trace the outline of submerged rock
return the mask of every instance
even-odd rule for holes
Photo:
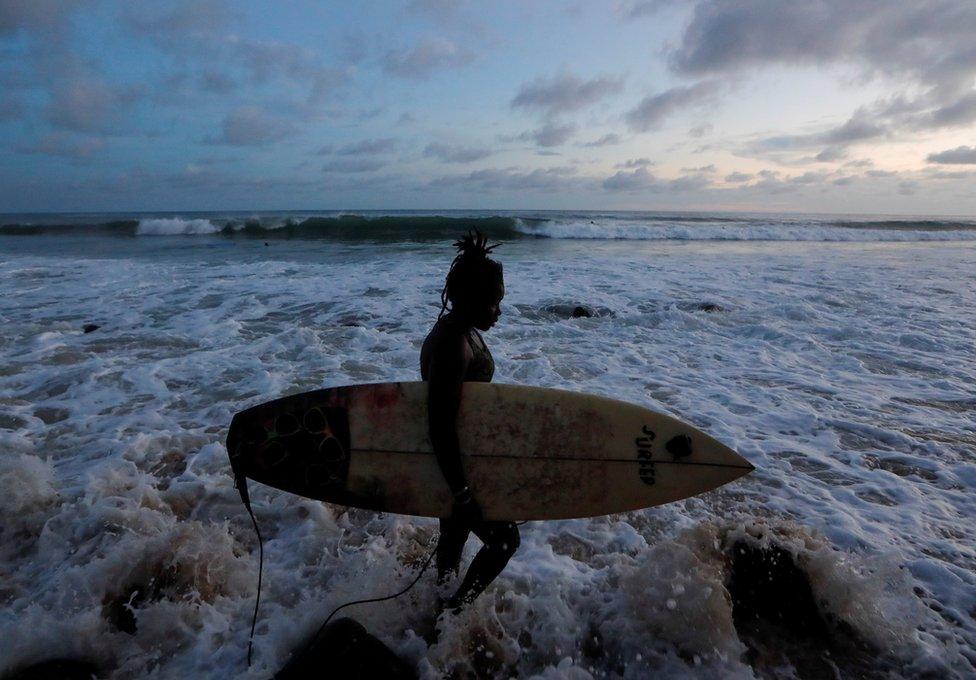
[[[274,680],[302,680],[308,678],[381,678],[385,680],[414,679],[416,675],[412,667],[394,654],[385,644],[371,634],[359,623],[349,618],[341,618],[329,624],[310,642],[294,654],[287,664],[274,676]]]
[[[83,325],[83,333],[87,334],[99,329],[101,325],[90,323]]]

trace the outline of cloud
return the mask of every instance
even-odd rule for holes
[[[682,168],[682,172],[703,173],[713,173],[717,171],[716,165],[712,164],[702,166],[686,168]]]
[[[465,0],[411,0],[405,10],[410,13],[437,19],[441,19],[454,16],[460,9],[465,4]]]
[[[35,144],[16,147],[15,150],[21,153],[50,155],[70,158],[78,160],[88,158],[105,146],[105,142],[102,138],[90,137],[83,137],[79,138],[61,131],[56,131],[43,135]]]
[[[602,184],[603,188],[609,191],[622,192],[629,192],[647,189],[656,183],[656,178],[644,167],[639,167],[632,171],[628,171],[622,170],[605,179]]]
[[[678,86],[657,94],[645,97],[637,106],[625,115],[625,119],[632,130],[639,132],[645,132],[656,127],[668,116],[681,109],[704,104],[714,99],[718,89],[717,83],[710,81],[704,81],[688,86]]]
[[[339,155],[377,155],[392,152],[398,146],[398,140],[395,138],[379,138],[377,139],[369,139],[347,144],[339,148],[336,153]]]
[[[490,169],[478,170],[467,174],[443,177],[431,182],[431,186],[468,187],[490,192],[507,190],[522,191],[541,191],[554,192],[578,187],[579,183],[575,177],[576,169],[570,166],[557,166],[544,169],[535,169],[527,172],[518,168]]]
[[[658,12],[675,4],[672,0],[640,0],[635,2],[618,5],[617,11],[625,18],[630,19],[638,19],[656,14]]]
[[[70,16],[81,3],[80,0],[4,0],[0,5],[0,36],[14,34],[22,30],[48,39],[61,37]]]
[[[938,108],[931,112],[926,121],[930,127],[938,128],[943,127],[964,126],[976,121],[976,90],[962,96],[946,105]]]
[[[472,52],[450,41],[442,39],[426,39],[411,49],[388,51],[382,61],[383,68],[389,74],[408,79],[425,79],[438,70],[457,68],[467,65],[475,58]]]
[[[586,80],[569,73],[565,73],[549,78],[539,78],[530,83],[523,84],[511,102],[511,107],[539,110],[550,116],[578,110],[596,103],[608,96],[622,91],[623,87],[622,79],[609,76],[602,76]]]
[[[976,60],[971,38],[976,29],[976,6],[951,0],[931,0],[925,3],[878,2],[871,0],[815,0],[780,2],[765,0],[700,0],[679,44],[670,55],[671,67],[678,72],[695,76],[736,71],[744,68],[772,64],[801,64],[819,66],[829,62],[858,63],[870,73],[908,74],[921,83],[965,81]]]
[[[380,169],[386,165],[385,161],[373,158],[342,158],[329,162],[323,166],[323,170],[330,173],[360,173],[371,172]]]
[[[213,143],[234,146],[252,146],[259,147],[281,140],[294,134],[297,130],[290,121],[271,114],[257,107],[251,106],[242,106],[229,113],[223,120],[220,134],[216,137],[209,140]]]
[[[0,97],[0,122],[10,120],[14,120],[20,118],[25,111],[25,107],[21,101],[7,95],[4,95]]]
[[[849,71],[853,65],[865,77],[881,77],[920,93],[912,98],[902,93],[877,103],[868,113],[878,119],[877,125],[910,131],[970,124],[976,120],[976,93],[973,89],[976,57],[972,36],[976,33],[976,3],[949,0],[929,0],[923,3],[881,2],[874,0],[818,0],[773,2],[769,0],[699,0],[679,44],[669,54],[669,66],[678,74],[697,77],[732,74],[772,65],[825,66],[836,65]]]
[[[630,159],[622,163],[615,164],[615,167],[620,168],[637,168],[650,166],[655,164],[648,158],[644,156],[640,158]]]
[[[889,130],[869,119],[863,110],[858,112],[842,124],[819,132],[797,135],[781,135],[763,138],[750,143],[742,150],[742,154],[762,157],[790,152],[800,149],[807,149],[827,146],[814,159],[818,161],[838,160],[846,156],[846,147],[852,144],[878,138],[886,134]]]
[[[842,146],[828,146],[815,156],[815,160],[821,162],[831,162],[844,159],[847,155],[846,149]]]
[[[739,183],[748,181],[754,178],[754,175],[750,173],[733,172],[725,176],[725,181],[731,183]]]
[[[155,4],[143,4],[129,10],[126,16],[127,24],[138,32],[162,41],[196,39],[209,39],[217,32],[229,28],[233,23],[235,17],[227,3],[222,0],[196,0],[177,3]]]
[[[613,133],[609,133],[596,140],[580,144],[581,147],[593,148],[619,144],[623,141],[620,136]]]
[[[712,124],[705,124],[697,125],[689,130],[689,136],[696,138],[700,138],[710,133],[713,129]]]
[[[960,146],[959,147],[928,155],[926,160],[932,163],[945,164],[976,164],[976,147]]]
[[[538,145],[542,147],[551,147],[558,146],[566,142],[575,132],[576,128],[575,124],[560,125],[551,121],[546,123],[542,127],[520,134],[515,138],[521,141],[533,141]]]
[[[97,77],[81,77],[68,79],[58,82],[52,88],[47,113],[48,120],[57,127],[78,132],[114,132],[122,122],[126,111],[138,100],[138,95],[134,88],[116,87]]]
[[[424,157],[430,157],[437,158],[444,162],[451,163],[468,163],[483,159],[493,154],[491,149],[472,147],[457,146],[440,143],[429,143],[424,152]]]

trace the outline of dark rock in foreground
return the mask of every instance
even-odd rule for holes
[[[382,678],[386,680],[415,679],[416,675],[412,667],[398,657],[382,642],[368,633],[362,625],[350,618],[343,618],[330,623],[309,643],[298,651],[278,674],[274,675],[274,680],[302,680],[308,678]]]
[[[96,664],[88,660],[66,659],[52,659],[25,667],[19,669],[8,675],[4,676],[3,680],[88,680],[99,677],[99,669]]]
[[[83,326],[83,330],[85,334],[90,333],[100,328],[100,326],[92,323],[88,323]]]

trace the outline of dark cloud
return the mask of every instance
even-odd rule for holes
[[[339,155],[376,155],[388,153],[394,151],[398,144],[397,138],[379,138],[377,139],[369,139],[347,144],[339,148],[336,152]]]
[[[976,164],[976,147],[960,146],[959,147],[928,155],[926,160],[932,163],[945,164]]]
[[[842,146],[828,146],[815,156],[815,160],[819,162],[832,162],[844,159],[847,155],[846,149]]]
[[[468,163],[483,159],[489,156],[494,152],[491,149],[450,145],[436,142],[428,144],[424,151],[424,156],[436,158],[449,163]]]
[[[334,146],[330,144],[327,144],[322,146],[315,150],[314,154],[320,156],[328,155],[332,154],[334,150]]]
[[[884,135],[888,132],[884,127],[869,119],[863,111],[859,111],[843,124],[819,132],[799,135],[782,135],[764,138],[750,143],[742,151],[743,155],[766,157],[800,150],[827,146],[813,160],[821,161],[838,160],[846,156],[846,146],[859,142],[875,139]]]
[[[816,0],[777,2],[766,0],[700,0],[680,43],[670,56],[672,66],[676,71],[691,75],[726,73],[749,67],[780,63],[821,66],[825,63],[860,64],[870,73],[907,74],[924,84],[970,82],[976,58],[971,36],[976,32],[976,5],[955,0],[933,0],[923,3],[879,2],[875,0]]]
[[[718,84],[712,81],[704,81],[688,86],[678,86],[657,94],[646,97],[633,109],[624,116],[632,131],[645,132],[658,126],[666,117],[679,110],[685,108],[702,105],[714,100],[718,90]]]
[[[622,91],[623,87],[622,79],[609,76],[603,76],[586,80],[569,73],[565,73],[549,78],[539,78],[532,82],[523,85],[511,102],[512,107],[538,110],[550,115],[575,111],[598,102],[608,96]]]
[[[739,183],[748,181],[754,178],[754,175],[750,173],[734,172],[725,176],[725,181],[731,183]]]
[[[490,192],[502,190],[529,191],[559,191],[578,187],[579,181],[574,176],[577,170],[570,166],[557,166],[549,168],[526,171],[517,168],[491,169],[478,170],[467,174],[444,177],[430,182],[431,186],[468,187]]]
[[[371,172],[380,169],[386,165],[385,161],[374,158],[342,158],[333,161],[324,165],[323,170],[330,173],[360,173]]]
[[[551,121],[546,123],[542,127],[520,134],[515,138],[521,141],[533,141],[538,145],[542,147],[551,147],[558,146],[566,142],[576,132],[576,126],[573,124],[568,124],[562,125]]]
[[[57,82],[52,88],[47,113],[48,120],[57,127],[78,132],[115,132],[124,120],[125,114],[137,101],[140,95],[132,88],[114,86],[98,77],[80,77]]]
[[[639,167],[632,171],[628,171],[622,170],[605,179],[602,184],[603,188],[609,191],[622,192],[629,192],[643,190],[649,188],[657,182],[656,178],[644,167]]]
[[[437,19],[441,19],[454,16],[465,3],[465,0],[411,0],[406,7],[407,12]]]
[[[581,147],[593,148],[614,145],[621,143],[622,141],[619,135],[613,133],[609,133],[596,140],[580,144]]]
[[[465,66],[475,58],[471,51],[445,39],[425,39],[413,48],[388,51],[383,58],[382,63],[384,70],[389,74],[408,79],[424,79],[437,71]]]
[[[904,180],[900,182],[899,181],[897,190],[900,195],[914,195],[921,186],[919,182],[915,180]]]
[[[694,138],[700,138],[710,133],[713,129],[713,125],[705,123],[707,124],[698,125],[690,129],[688,135]]]
[[[955,180],[970,179],[976,177],[976,172],[972,171],[940,171],[931,172],[926,174],[926,177],[942,180]]]
[[[42,38],[61,38],[70,17],[77,8],[85,3],[80,0],[3,0],[0,4],[0,36],[18,33],[22,30]]]
[[[15,147],[15,150],[21,153],[49,155],[75,159],[87,159],[105,146],[105,140],[95,137],[80,137],[60,131],[55,131],[44,135],[34,144]]]
[[[861,168],[870,167],[874,165],[873,161],[869,159],[858,159],[849,161],[844,164],[845,167]]]
[[[966,126],[976,121],[976,90],[958,98],[945,105],[938,108],[931,112],[924,121],[930,127],[936,128],[943,127]]]
[[[196,0],[176,3],[142,3],[130,7],[126,15],[126,20],[133,29],[142,34],[160,41],[176,40],[183,41],[190,39],[209,40],[217,33],[231,27],[235,19],[235,15],[228,3],[222,0]]]
[[[653,161],[646,157],[642,157],[640,158],[630,159],[622,163],[615,164],[615,167],[620,168],[639,168],[654,165]]]
[[[671,0],[639,0],[635,2],[625,3],[618,5],[618,11],[624,18],[631,19],[639,19],[647,16],[651,16],[662,10],[682,3]]]
[[[682,172],[699,173],[713,173],[717,171],[716,165],[712,164],[696,167],[682,168]]]
[[[288,120],[269,113],[257,107],[249,106],[243,106],[232,111],[223,120],[220,134],[209,141],[214,143],[235,146],[264,146],[290,136],[297,132],[296,127]]]
[[[769,65],[807,65],[819,68],[834,64],[847,69],[853,66],[869,77],[880,76],[920,93],[914,96],[897,94],[861,112],[864,125],[910,131],[970,124],[976,120],[976,92],[972,91],[976,65],[976,49],[972,37],[976,32],[976,3],[953,0],[931,0],[921,3],[868,0],[819,0],[776,2],[768,0],[699,0],[679,45],[669,55],[671,67],[680,74],[697,77],[730,74]]]
[[[26,109],[21,101],[8,95],[0,95],[0,121],[13,120],[20,118]]]

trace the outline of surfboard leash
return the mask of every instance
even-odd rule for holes
[[[263,577],[263,541],[255,515],[252,508],[247,486],[247,479],[245,475],[235,475],[235,486],[239,492],[243,503],[252,521],[259,542],[259,569],[257,594],[248,643],[247,665],[250,669],[252,657],[253,640],[259,608]],[[302,649],[300,653],[304,654],[325,627],[340,610],[354,605],[380,602],[397,598],[407,593],[417,584],[428,568],[436,554],[436,545],[428,555],[417,576],[412,580],[410,584],[395,594],[382,597],[357,600],[344,603],[333,610]],[[428,547],[437,541],[433,539],[428,543]]]

